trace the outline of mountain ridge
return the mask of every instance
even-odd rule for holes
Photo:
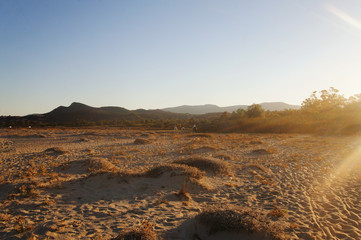
[[[220,112],[232,112],[237,110],[241,108],[242,109],[248,109],[246,108],[250,105],[237,105],[221,107],[218,106],[213,104],[206,104],[202,105],[183,105],[174,107],[170,107],[161,109],[162,110],[171,112],[175,113],[202,114],[213,113]],[[289,109],[300,109],[300,105],[292,105],[282,102],[264,102],[259,104],[266,110],[273,111],[279,111]]]
[[[213,119],[219,117],[224,111],[233,112],[240,108],[245,109],[249,106],[245,105],[238,105],[223,107],[211,104],[191,106],[192,105],[185,105],[173,108],[159,109],[145,109],[129,110],[125,108],[113,106],[98,107],[94,107],[78,102],[74,102],[67,107],[63,106],[57,107],[51,111],[43,114],[32,114],[24,116],[0,116],[0,125],[2,126],[21,125],[33,123],[53,125],[79,125],[87,123],[104,122],[110,123],[111,122],[125,122],[123,121],[138,122],[155,121],[159,120],[164,121],[169,120],[202,119]],[[285,103],[263,103],[265,110],[279,110],[290,109],[293,107],[299,108],[299,106],[290,105]]]

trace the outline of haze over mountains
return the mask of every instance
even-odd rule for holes
[[[220,107],[216,105],[208,104],[204,104],[206,105],[193,105],[195,106],[188,105],[184,105],[176,107],[166,108],[165,108],[161,110],[176,113],[200,114],[212,113],[221,112],[232,112],[237,110],[241,108],[242,109],[247,109],[248,105],[236,105],[232,106]],[[267,102],[259,104],[263,107],[263,109],[271,111],[279,111],[287,109],[298,109],[301,107],[298,105],[290,105],[286,103],[280,102]]]

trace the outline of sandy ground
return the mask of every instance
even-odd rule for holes
[[[267,236],[272,239],[361,239],[361,139],[355,136],[341,137],[298,135],[232,134],[195,134],[170,131],[162,131],[103,129],[52,129],[48,130],[26,129],[9,129],[0,131],[0,239],[111,239],[126,231],[147,229],[154,234],[146,239],[170,239],[263,239]],[[265,227],[262,232],[277,229],[277,233],[255,234],[258,230],[245,231],[232,226],[239,223],[245,215],[237,215],[235,209],[246,210],[252,213],[247,217],[257,219]],[[202,221],[201,214],[213,209],[223,209],[227,217],[216,221],[216,226],[222,226],[223,221],[229,221],[224,229],[213,231],[211,227],[215,215],[206,215],[212,220]],[[173,162],[190,158],[204,159],[219,164],[211,168],[197,166],[182,168]],[[138,144],[134,143],[136,139],[144,139]]]

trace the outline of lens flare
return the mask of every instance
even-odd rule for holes
[[[359,30],[361,30],[361,21],[358,20],[348,14],[336,7],[332,5],[326,5],[326,9],[331,13],[341,20],[349,25],[358,29]]]

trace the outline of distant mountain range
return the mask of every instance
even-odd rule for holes
[[[179,107],[151,110],[140,109],[134,110],[130,110],[120,107],[92,107],[81,103],[74,102],[69,107],[59,106],[50,112],[42,114],[33,114],[21,117],[17,116],[4,116],[0,117],[0,123],[3,127],[11,124],[9,123],[20,123],[23,125],[27,122],[32,122],[56,124],[70,124],[85,122],[98,122],[102,121],[106,122],[113,121],[126,121],[149,120],[183,119],[189,119],[190,117],[194,117],[198,119],[206,119],[219,117],[221,113],[226,111],[230,112],[235,111],[240,108],[246,109],[248,105],[240,105],[225,107],[221,107],[214,105],[206,104],[208,105],[188,106],[184,105]],[[266,110],[298,109],[300,106],[289,105],[285,103],[261,103],[262,107]]]
[[[73,122],[78,120],[93,121],[103,121],[126,120],[132,121],[134,120],[151,119],[155,120],[160,119],[166,119],[185,118],[184,114],[168,112],[161,110],[143,110],[145,109],[130,110],[120,107],[102,107],[98,108],[89,106],[81,103],[74,102],[68,107],[61,106],[48,113],[44,114],[43,115],[47,121],[54,122]]]
[[[237,110],[241,108],[242,109],[247,109],[248,105],[238,105],[222,107],[217,106],[217,105],[206,104],[204,105],[184,105],[176,107],[166,108],[165,108],[161,110],[166,111],[174,113],[178,113],[199,114],[203,114],[221,112],[232,112]],[[259,104],[263,107],[263,109],[271,111],[279,111],[287,109],[300,109],[300,106],[296,105],[290,105],[286,103],[280,102],[267,102]]]

